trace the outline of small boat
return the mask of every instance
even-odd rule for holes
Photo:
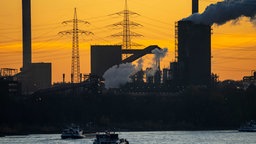
[[[65,128],[62,132],[61,137],[63,139],[80,139],[85,137],[83,134],[83,130],[82,130],[78,127],[71,127],[66,129]]]
[[[238,130],[240,132],[256,132],[256,121],[252,120],[248,122],[241,126]]]
[[[117,135],[115,132],[106,132],[104,133],[98,133],[96,134],[96,138],[94,140],[93,144],[129,144],[129,142],[125,139],[119,139],[118,133]]]

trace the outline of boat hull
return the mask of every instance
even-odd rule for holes
[[[63,136],[62,134],[61,138],[64,139],[81,139],[85,137],[83,136]]]
[[[238,129],[239,132],[256,132],[256,129]]]

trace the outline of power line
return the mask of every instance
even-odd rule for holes
[[[121,26],[122,26],[123,30],[123,31],[112,35],[110,36],[117,37],[122,37],[123,39],[122,44],[122,48],[125,49],[131,49],[131,46],[141,46],[141,45],[131,41],[131,38],[134,37],[141,37],[142,35],[138,33],[134,32],[130,30],[131,28],[143,26],[141,24],[131,21],[130,18],[131,15],[140,15],[137,13],[133,12],[129,10],[128,11],[128,7],[127,0],[125,0],[125,9],[123,11],[115,13],[114,15],[122,15],[123,17],[123,21],[113,24],[112,25],[116,27]],[[127,55],[126,56],[127,58]]]

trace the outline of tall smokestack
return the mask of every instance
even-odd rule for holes
[[[192,0],[192,14],[197,13],[198,13],[198,0]]]
[[[31,4],[30,0],[22,0],[22,14],[23,34],[23,68],[27,68],[31,63]]]

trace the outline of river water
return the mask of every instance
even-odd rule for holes
[[[256,144],[256,133],[246,133],[235,131],[167,131],[165,132],[120,132],[118,137],[127,139],[131,144]],[[60,134],[32,134],[34,135],[18,136],[9,136],[0,138],[0,144],[93,144],[93,138],[82,139],[72,140],[63,140],[60,138]]]

